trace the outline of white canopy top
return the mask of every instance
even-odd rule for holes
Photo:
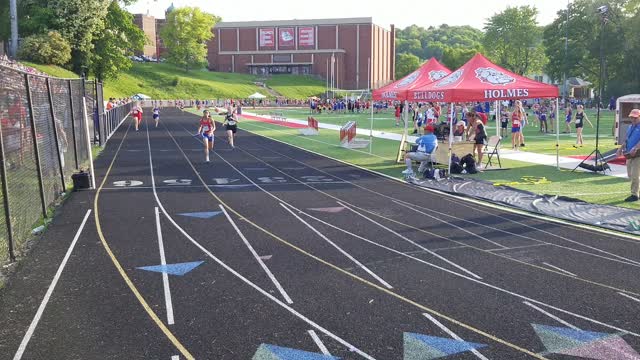
[[[250,99],[262,99],[266,98],[266,96],[261,94],[258,92],[257,92],[253,94],[248,97]]]

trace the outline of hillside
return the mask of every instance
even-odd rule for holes
[[[244,98],[253,93],[258,92],[268,96],[269,92],[265,89],[254,84],[256,77],[252,75],[212,72],[205,70],[195,70],[187,72],[168,64],[143,63],[135,63],[131,69],[125,72],[116,79],[105,81],[104,98],[114,97],[119,98],[141,93],[153,98],[174,99],[189,99]],[[278,93],[288,98],[297,99],[303,99],[321,94],[325,91],[323,82],[311,77],[287,75],[274,75],[267,80],[266,84]],[[78,77],[73,72],[54,66],[32,64],[28,65],[53,76],[62,77]]]

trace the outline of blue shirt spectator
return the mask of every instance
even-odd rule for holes
[[[417,152],[423,152],[429,154],[433,152],[437,146],[437,138],[433,133],[429,133],[422,136],[416,140],[416,143],[418,146]]]

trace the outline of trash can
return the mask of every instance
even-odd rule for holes
[[[74,192],[82,189],[89,189],[90,187],[90,174],[87,172],[81,171],[73,174],[71,178],[72,178],[74,188]]]

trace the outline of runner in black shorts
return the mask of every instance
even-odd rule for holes
[[[237,123],[238,121],[237,116],[234,112],[231,107],[227,107],[227,114],[225,115],[225,119],[224,123],[228,137],[229,143],[232,149],[235,148],[234,141],[235,135],[237,131]]]
[[[508,134],[509,117],[509,113],[505,111],[502,111],[501,114],[501,134],[502,138],[506,138]]]

